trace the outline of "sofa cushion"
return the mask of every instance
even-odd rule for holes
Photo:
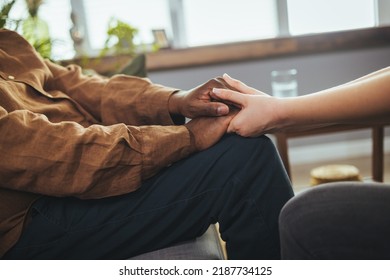
[[[151,252],[146,253],[132,258],[130,259],[137,260],[219,260],[224,259],[224,256],[221,244],[219,238],[219,234],[215,226],[211,225],[205,233],[200,237],[193,240],[177,244],[170,247]]]

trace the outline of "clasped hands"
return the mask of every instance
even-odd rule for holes
[[[247,129],[247,120],[255,118],[260,110],[251,106],[250,97],[255,95],[270,99],[268,95],[245,85],[245,84],[225,74],[222,79],[219,77],[211,80],[193,89],[186,91],[179,91],[173,94],[169,100],[169,110],[171,114],[177,114],[192,119],[185,125],[192,135],[197,150],[201,151],[215,144],[226,132],[231,133],[236,133],[243,136],[256,136],[264,133],[253,132]]]

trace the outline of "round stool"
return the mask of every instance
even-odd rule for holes
[[[322,166],[313,169],[310,174],[311,176],[311,185],[313,186],[325,183],[341,181],[362,181],[359,170],[355,166],[349,165],[326,165]]]

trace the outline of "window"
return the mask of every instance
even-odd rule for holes
[[[246,0],[211,0],[184,0],[184,20],[185,32],[188,46],[204,45],[230,42],[237,41],[253,40],[263,38],[275,37],[277,35],[276,6],[274,0],[264,0],[260,1]]]
[[[40,13],[41,17],[49,23],[49,29],[53,42],[52,55],[54,59],[65,57],[72,57],[74,54],[73,43],[70,36],[70,29],[72,25],[70,17],[71,13],[71,8],[70,4],[68,0],[56,0],[54,1],[44,1]]]
[[[154,40],[153,35],[151,30],[156,29],[164,29],[168,32],[170,32],[170,22],[169,11],[167,1],[163,0],[109,0],[84,0],[85,13],[90,43],[92,49],[101,49],[107,37],[106,32],[110,18],[114,17],[129,24],[133,27],[138,29],[139,31],[136,43],[141,44],[151,44]]]
[[[49,23],[51,37],[55,40],[52,50],[54,59],[65,59],[72,58],[75,54],[70,33],[73,24],[70,16],[72,11],[76,16],[79,29],[84,36],[81,49],[89,55],[96,55],[103,46],[106,39],[109,20],[114,17],[131,25],[139,30],[135,43],[148,45],[154,42],[153,30],[164,30],[175,48],[187,47],[275,37],[342,30],[375,26],[376,22],[383,24],[390,24],[389,0],[254,0],[109,0],[45,0],[38,15]],[[15,19],[27,17],[25,0],[18,0],[11,12],[10,16]],[[11,0],[0,0],[1,5]]]
[[[290,35],[295,35],[343,30],[371,27],[375,26],[375,0],[314,0],[288,0],[288,14]]]

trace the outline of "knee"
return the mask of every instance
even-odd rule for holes
[[[329,219],[329,209],[334,209],[340,204],[334,203],[338,200],[333,195],[333,188],[326,188],[319,186],[315,188],[301,192],[287,202],[282,209],[279,218],[279,224],[281,235],[290,235],[299,236],[308,231],[319,224],[318,221],[321,221],[322,224]]]
[[[255,138],[245,138],[237,135],[231,139],[231,140],[235,147],[235,151],[233,152],[237,154],[237,158],[245,157],[245,160],[251,164],[253,169],[259,168],[263,172],[277,176],[289,178],[287,174],[278,152],[274,144],[271,139],[266,136],[263,136]]]
[[[259,178],[262,186],[272,189],[273,193],[280,191],[281,198],[284,192],[288,198],[292,196],[291,184],[282,162],[274,144],[268,137],[264,136],[253,138],[246,138],[235,135],[230,135],[224,139],[226,147],[227,147],[226,162],[230,159],[229,164],[230,168],[236,167],[243,171],[243,177]]]
[[[308,208],[310,203],[306,200],[306,195],[301,193],[291,199],[283,206],[279,215],[279,234],[281,247],[282,257],[288,259],[292,258],[293,259],[297,257],[294,255],[300,253],[303,247],[307,246],[304,243],[312,237],[317,235],[313,231],[313,225],[318,221],[311,211],[312,209]]]
[[[268,137],[264,136],[253,138],[246,138],[235,134],[231,134],[224,137],[218,144],[217,151],[219,150],[220,154],[224,153],[224,159],[230,161],[233,165],[238,164],[241,166],[244,164],[248,164],[252,167],[253,171],[259,167],[269,172],[273,167],[276,171],[283,168],[279,155],[272,141]]]
[[[299,204],[300,198],[296,196],[295,196],[286,203],[281,210],[279,217],[279,228],[281,237],[286,234],[290,232],[291,232],[291,227],[295,227],[293,226],[296,225],[295,218],[299,215],[297,211],[300,207],[300,202]]]
[[[287,202],[282,209],[280,214],[279,221],[281,228],[288,228],[296,226],[307,218],[308,215],[314,211],[313,209],[318,203],[318,189],[313,189],[305,191],[298,194]]]
[[[258,153],[261,153],[261,157],[268,155],[278,155],[276,148],[272,141],[266,136],[262,136],[254,138],[246,138],[235,134],[231,134],[224,137],[221,142],[228,146],[232,148],[231,151],[236,152],[241,155],[243,154],[250,155],[258,155]]]

